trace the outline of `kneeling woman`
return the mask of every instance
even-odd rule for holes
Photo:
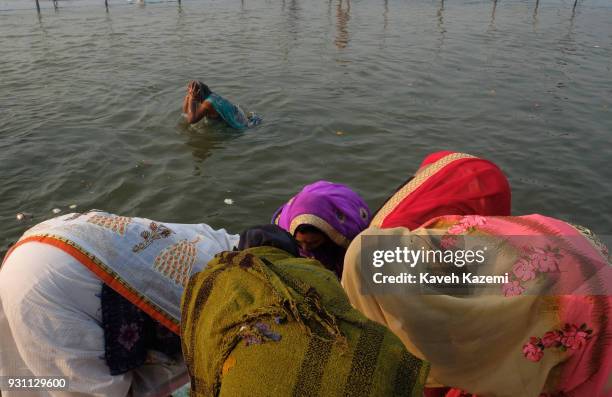
[[[399,339],[384,327],[367,319],[353,309],[335,276],[315,260],[295,257],[299,249],[289,234],[274,226],[268,225],[259,230],[251,230],[241,236],[241,252],[222,252],[202,271],[191,279],[183,295],[181,333],[185,360],[190,371],[192,396],[408,396],[421,397],[423,383],[427,375],[428,365],[410,354],[402,345]]]
[[[454,154],[450,163],[443,157],[425,168],[410,182],[398,190],[375,216],[371,226],[353,241],[346,255],[342,284],[353,306],[371,319],[388,326],[403,342],[410,352],[432,364],[427,385],[453,387],[479,396],[576,397],[610,395],[609,378],[612,368],[612,321],[608,320],[612,312],[610,261],[608,251],[588,230],[559,220],[538,215],[515,217],[490,215],[508,215],[510,198],[498,197],[496,184],[482,184],[476,179],[466,178],[457,191],[467,193],[450,197],[447,203],[437,203],[420,187],[435,186],[443,181],[437,173],[472,156]],[[462,288],[452,290],[425,285],[437,294],[390,294],[368,293],[366,266],[362,266],[362,242],[369,236],[393,236],[393,242],[402,239],[410,250],[452,251],[488,248],[485,261],[477,266],[456,267],[453,263],[439,265],[429,274],[444,275],[467,272],[487,276],[508,275],[504,283],[477,286],[462,284]],[[394,274],[412,273],[420,279],[423,263],[414,268],[403,264],[393,264],[382,268]],[[447,396],[469,395],[453,389]],[[416,209],[428,214],[424,219]],[[484,193],[479,199],[478,189]]]
[[[277,210],[273,216],[272,222],[292,234],[298,242],[303,256],[315,258],[329,269],[335,272],[337,276],[341,276],[344,257],[347,248],[353,238],[366,228],[370,220],[370,212],[368,207],[361,197],[347,186],[326,181],[319,181],[306,186],[296,195]]]
[[[181,294],[191,274],[201,269],[216,253],[232,249],[238,244],[238,237],[202,224],[191,225],[163,223],[146,219],[125,217],[97,211],[81,214],[71,214],[48,220],[27,231],[7,255],[0,270],[0,376],[67,376],[70,395],[77,393],[113,396],[139,395],[164,396],[188,381],[180,349],[179,331]],[[2,395],[10,396],[12,392],[3,390]]]

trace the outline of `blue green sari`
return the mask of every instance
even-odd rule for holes
[[[241,130],[253,127],[261,123],[262,119],[260,116],[252,112],[246,113],[237,105],[217,94],[213,92],[206,98],[213,106],[216,111],[220,116],[230,127]]]

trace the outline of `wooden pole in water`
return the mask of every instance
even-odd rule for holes
[[[579,0],[575,0],[575,2],[573,6],[574,10],[577,4],[577,1]]]
[[[36,6],[38,13],[40,13],[40,9],[39,0],[35,0]]]
[[[108,0],[105,0],[105,6],[107,10],[108,8]]]

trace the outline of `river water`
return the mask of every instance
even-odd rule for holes
[[[612,166],[612,3],[606,0],[559,1],[555,0],[355,1],[243,0],[132,3],[112,0],[107,12],[103,0],[60,1],[56,10],[48,0],[41,0],[42,12],[37,14],[33,0],[0,0],[0,210],[2,251],[28,227],[52,216],[54,207],[68,213],[73,203],[80,210],[93,208],[170,222],[204,222],[236,232],[247,226],[267,222],[275,209],[304,185],[323,178],[351,185],[375,209],[417,166],[427,153],[442,149],[464,151],[494,160],[507,174],[513,189],[514,214],[540,213],[579,223],[603,234],[612,234]],[[263,125],[244,132],[232,131],[216,122],[189,127],[182,121],[180,106],[189,79],[201,79],[215,91],[264,116]],[[17,221],[17,212],[32,213],[32,220]]]

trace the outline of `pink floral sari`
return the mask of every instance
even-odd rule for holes
[[[444,216],[432,219],[413,231],[401,226],[393,229],[368,228],[360,236],[376,235],[417,236],[423,241],[432,236],[441,234],[452,243],[453,239],[465,236],[492,236],[504,239],[494,263],[485,263],[491,273],[508,272],[509,280],[498,288],[498,295],[430,295],[362,294],[361,238],[355,239],[347,253],[342,283],[353,305],[368,317],[387,326],[398,335],[412,353],[432,363],[428,387],[448,386],[456,388],[449,391],[447,397],[470,396],[504,396],[563,397],[612,396],[610,377],[612,368],[612,299],[610,292],[612,285],[610,258],[607,250],[589,230],[554,219],[538,215],[507,217],[469,215],[465,216]],[[565,291],[557,295],[553,291]]]

